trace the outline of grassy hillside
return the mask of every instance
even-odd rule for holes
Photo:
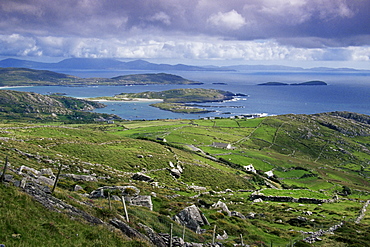
[[[163,73],[159,73],[155,74],[151,73],[151,74],[128,75],[122,76],[114,77],[111,79],[125,84],[204,84],[202,83],[185,79],[183,77],[175,75]]]
[[[150,84],[204,84],[199,82],[188,80],[179,76],[165,73],[151,74],[142,74],[128,75],[111,78],[80,78],[78,77],[46,70],[38,70],[22,68],[0,68],[0,86],[32,86],[55,85],[128,85],[137,84],[141,85]]]
[[[82,124],[6,122],[0,122],[0,152],[1,170],[7,156],[9,161],[6,182],[0,185],[2,198],[0,214],[0,243],[7,245],[33,246],[37,244],[82,246],[87,244],[97,246],[148,246],[145,241],[126,236],[116,229],[102,224],[92,225],[84,218],[71,214],[70,210],[59,208],[60,213],[43,209],[40,204],[30,197],[28,186],[37,187],[35,179],[39,176],[33,170],[19,174],[20,166],[26,166],[40,171],[49,168],[55,175],[62,164],[61,176],[57,187],[52,196],[107,223],[112,219],[125,215],[122,203],[104,198],[91,199],[86,195],[101,186],[134,186],[140,189],[140,195],[152,195],[153,211],[143,207],[128,205],[129,226],[145,234],[142,223],[161,233],[169,233],[172,223],[174,236],[182,237],[184,228],[170,218],[186,207],[194,204],[198,206],[211,225],[201,227],[206,230],[203,234],[196,234],[189,229],[185,229],[185,242],[212,243],[213,228],[216,224],[216,235],[227,233],[228,239],[216,240],[227,246],[241,243],[258,246],[285,246],[293,242],[298,246],[308,246],[300,240],[307,236],[304,232],[314,232],[344,222],[342,227],[330,234],[319,236],[323,241],[316,242],[314,246],[365,246],[369,243],[370,217],[367,213],[359,223],[355,223],[366,200],[370,199],[369,179],[370,173],[370,137],[369,116],[354,113],[336,112],[315,115],[288,115],[251,119],[177,120],[149,121],[117,121],[113,124],[99,123]],[[317,204],[308,202],[250,201],[252,193],[265,196],[283,196],[289,198],[311,198],[323,200],[339,197],[334,201]],[[224,202],[230,211],[240,212],[246,219],[229,215],[224,211],[210,207],[218,201]],[[132,175],[141,172],[152,178],[154,183],[135,180]],[[75,179],[67,174],[92,176],[97,179],[87,181]],[[28,173],[27,184],[25,190],[15,186]],[[173,166],[180,166],[183,170],[178,178],[171,173]],[[220,148],[213,143],[231,143],[232,149]],[[242,167],[251,164],[256,168],[257,174],[247,171]],[[274,177],[268,178],[264,172],[273,170]],[[75,191],[75,185],[81,186],[81,190]],[[39,188],[49,187],[53,186],[42,184]],[[44,175],[52,179],[53,175]],[[13,222],[27,222],[19,224]]]
[[[150,105],[161,109],[179,113],[205,113],[210,111],[185,103],[216,102],[233,99],[236,95],[228,91],[219,90],[213,89],[191,88],[186,89],[174,89],[157,92],[153,91],[147,91],[139,93],[124,93],[118,94],[112,97],[103,97],[91,98],[94,100],[109,100],[118,101],[123,100],[125,101],[139,99],[160,99],[164,101],[160,103],[155,103]]]
[[[71,84],[80,78],[68,75],[54,72],[45,70],[37,70],[22,68],[0,68],[0,86],[9,86],[32,85],[64,85]]]
[[[49,96],[28,92],[20,92],[8,90],[0,90],[0,119],[23,121],[92,121],[98,118],[104,118],[108,119],[115,118],[119,118],[106,114],[100,114],[88,112],[92,110],[92,109],[104,107],[101,103],[94,102],[62,96],[55,95],[53,96]]]

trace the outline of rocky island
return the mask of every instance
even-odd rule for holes
[[[299,83],[291,83],[291,84],[280,82],[271,82],[261,83],[257,85],[266,86],[290,86],[288,85],[297,86],[320,86],[327,85],[327,83],[323,81],[319,81],[315,80],[316,81],[310,81]]]
[[[237,96],[245,96],[241,94],[235,94],[231,92],[227,91],[213,89],[191,88],[186,89],[175,89],[157,92],[149,91],[138,93],[123,93],[116,95],[112,97],[106,97],[90,98],[90,100],[103,101],[122,101],[145,100],[156,100],[161,102],[157,103],[153,103],[151,106],[170,111],[178,113],[206,113],[211,111],[195,107],[189,104],[190,103],[221,102],[219,101],[230,100]]]

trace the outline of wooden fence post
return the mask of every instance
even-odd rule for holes
[[[57,175],[52,189],[51,193],[52,195],[57,185],[59,178],[62,167],[61,163],[59,166]]]
[[[124,198],[124,196],[121,196],[121,200],[124,208],[125,213],[126,221],[129,222],[129,219],[127,210]]]
[[[108,190],[108,195],[109,207],[110,211],[112,211],[111,200],[110,193]]]
[[[213,233],[212,242],[213,246],[215,242],[216,225],[214,225]]]
[[[8,156],[6,156],[6,159],[4,167],[3,172],[0,178],[0,182],[4,182],[5,180],[5,175],[8,164]]]
[[[173,233],[173,225],[171,222],[170,227],[170,236],[169,243],[169,247],[172,247],[172,243]]]
[[[183,231],[182,238],[184,241],[185,243],[185,223],[183,226]]]

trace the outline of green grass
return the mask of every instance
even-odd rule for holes
[[[95,226],[84,223],[78,220],[72,220],[68,217],[62,214],[46,210],[39,204],[23,193],[12,187],[6,187],[0,184],[1,196],[2,194],[0,217],[0,243],[6,246],[99,246],[132,246],[138,242],[127,239],[117,232],[113,232],[102,226]]]

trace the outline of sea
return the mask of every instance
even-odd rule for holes
[[[204,83],[203,85],[144,85],[122,86],[43,86],[3,88],[4,89],[31,92],[43,94],[61,93],[71,97],[84,98],[103,96],[111,96],[122,93],[134,93],[146,91],[160,91],[179,88],[210,88],[223,90],[245,95],[228,101],[209,103],[201,103],[199,107],[211,111],[210,113],[196,114],[175,113],[158,109],[149,105],[154,102],[103,102],[107,107],[94,110],[96,112],[114,114],[128,120],[178,119],[194,119],[214,117],[220,117],[225,118],[243,115],[257,115],[308,114],[337,111],[350,111],[370,115],[370,71],[248,71],[162,71],[166,73],[176,74],[188,79]],[[126,70],[122,71],[100,70],[69,70],[60,72],[84,78],[97,77],[109,78],[120,75],[150,73],[158,73],[158,71],[144,71]],[[300,83],[313,80],[318,80],[326,82],[328,86],[262,86],[257,84],[268,82]]]

